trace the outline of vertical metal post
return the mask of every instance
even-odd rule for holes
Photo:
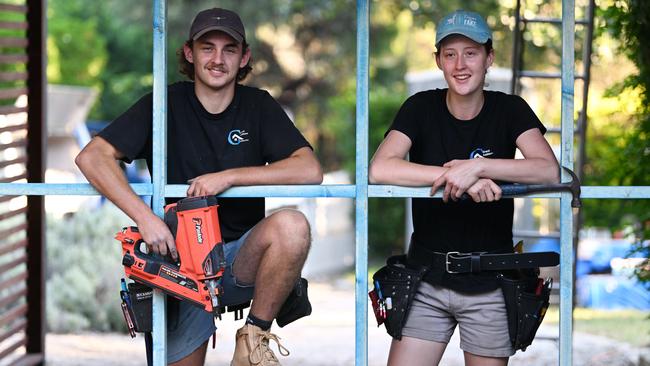
[[[46,155],[45,156],[47,130],[45,114],[46,108],[46,75],[45,71],[46,63],[45,59],[46,51],[47,21],[46,12],[48,3],[44,0],[27,0],[27,22],[29,26],[27,30],[27,38],[29,42],[27,48],[28,59],[27,64],[28,77],[27,81],[28,97],[28,138],[27,152],[28,160],[27,165],[28,179],[29,183],[40,183],[44,182]],[[28,254],[27,267],[29,274],[27,281],[27,308],[26,350],[28,354],[45,354],[45,299],[46,295],[45,286],[45,256],[44,235],[45,231],[44,196],[27,196],[27,220],[28,224],[27,233],[28,244],[27,249]]]
[[[573,264],[574,260],[573,239],[573,215],[570,203],[572,198],[570,192],[562,192],[560,202],[560,235],[561,245],[560,278],[560,347],[559,366],[572,366],[572,321],[573,299]],[[561,165],[572,169],[573,163],[574,111],[574,71],[575,67],[574,52],[575,22],[575,0],[563,0],[562,5],[562,66],[561,93],[562,97],[561,104]],[[562,170],[562,180],[569,178]]]
[[[583,182],[584,174],[584,166],[586,162],[586,143],[588,123],[588,100],[591,69],[591,58],[593,47],[594,21],[595,10],[596,5],[594,0],[589,0],[586,15],[587,24],[585,28],[585,38],[582,56],[583,68],[583,75],[584,75],[582,87],[583,90],[581,112],[578,117],[578,133],[579,149],[576,163],[577,167],[576,173],[579,179]]]
[[[511,81],[510,86],[510,94],[516,94],[518,88],[517,87],[519,79],[519,73],[521,69],[521,65],[523,56],[521,49],[523,41],[522,32],[520,27],[521,13],[521,0],[517,0],[514,17],[515,17],[515,23],[513,37],[512,69]]]
[[[165,201],[166,167],[166,157],[167,149],[166,144],[167,126],[166,121],[167,113],[166,46],[166,0],[155,0],[153,6],[153,72],[154,76],[153,93],[153,138],[152,142],[153,162],[152,173],[153,193],[152,200],[153,212],[163,218]],[[155,290],[153,300],[153,362],[155,366],[167,365],[166,311],[166,296],[159,290]]]
[[[367,223],[368,217],[368,111],[369,29],[369,5],[368,0],[357,0],[357,65],[356,114],[356,244],[356,288],[355,358],[355,366],[367,366],[367,337],[368,315],[367,306],[368,278],[368,227]]]

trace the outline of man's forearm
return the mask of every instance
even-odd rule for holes
[[[310,154],[305,154],[293,155],[285,159],[263,166],[235,168],[223,172],[227,177],[231,186],[265,185],[282,184],[320,184],[322,181],[322,171],[319,164],[310,151]]]
[[[153,214],[151,210],[135,193],[130,187],[123,172],[114,158],[99,155],[86,151],[80,154],[76,160],[77,165],[93,187],[118,207],[137,223],[145,220]]]

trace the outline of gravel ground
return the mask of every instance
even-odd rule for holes
[[[321,366],[354,365],[355,332],[354,321],[354,289],[351,281],[341,280],[334,284],[310,283],[310,297],[313,307],[312,316],[300,320],[286,328],[274,326],[273,330],[291,352],[290,357],[280,359],[285,366]],[[83,334],[47,334],[46,339],[46,360],[48,366],[118,366],[135,366],[146,365],[143,336],[139,335],[134,339],[122,334],[87,333]],[[650,360],[649,349],[638,348],[602,337],[576,333],[574,337],[573,366],[617,366],[650,365],[639,360]],[[557,328],[543,325],[539,332],[539,336],[526,352],[518,352],[508,363],[513,366],[536,366],[557,365],[559,352],[556,340]],[[209,349],[206,365],[228,365],[234,348],[234,333],[242,323],[233,321],[231,313],[227,315],[218,325],[216,349]],[[368,366],[386,365],[390,339],[383,329],[371,324],[368,329]],[[453,366],[463,366],[463,356],[458,347],[458,339],[455,333],[440,365]]]

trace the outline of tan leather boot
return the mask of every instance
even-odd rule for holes
[[[236,344],[233,359],[230,366],[282,366],[269,346],[269,340],[273,340],[277,343],[280,354],[284,356],[288,356],[289,352],[285,347],[281,345],[277,336],[254,325],[246,324],[236,332]]]

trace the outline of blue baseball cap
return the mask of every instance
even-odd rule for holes
[[[461,10],[456,10],[443,18],[437,25],[436,38],[436,48],[438,48],[441,41],[448,36],[456,34],[462,35],[480,44],[485,44],[488,40],[492,39],[492,34],[490,29],[485,20],[478,13]]]

